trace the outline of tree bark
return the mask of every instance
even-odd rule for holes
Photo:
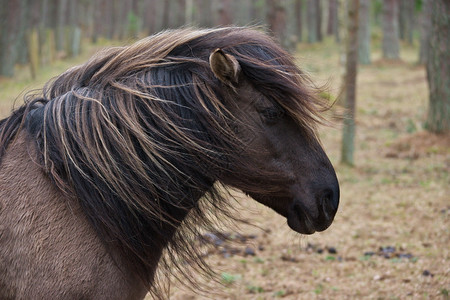
[[[431,28],[428,43],[428,55],[426,65],[428,85],[429,85],[429,107],[428,114],[425,126],[427,130],[436,133],[450,133],[450,41],[450,2],[447,0],[433,0],[426,3],[430,5],[431,19]]]
[[[65,21],[67,6],[67,0],[58,0],[60,1],[56,1],[57,8],[56,9],[56,23],[55,34],[56,50],[59,52],[63,51],[65,47],[65,35],[64,28],[66,24]]]
[[[317,31],[318,27],[317,25],[318,19],[317,5],[316,1],[318,0],[308,0],[307,5],[307,21],[308,39],[308,43],[314,43],[318,41],[318,33]]]
[[[303,22],[302,14],[303,8],[303,0],[295,0],[295,23],[296,25],[295,30],[297,38],[297,39],[300,43],[302,40],[302,36],[303,26],[302,22]]]
[[[322,29],[322,7],[321,2],[320,0],[316,0],[315,2],[316,10],[316,21],[317,31],[316,29],[317,35],[317,39],[318,41],[322,41],[323,40]]]
[[[231,0],[222,0],[219,5],[218,8],[219,21],[218,19],[218,25],[224,26],[233,24],[232,17],[232,13]]]
[[[344,90],[346,117],[344,121],[341,157],[341,162],[348,165],[353,166],[354,164],[354,147],[355,129],[356,95],[357,62],[358,58],[358,28],[359,6],[359,0],[350,0],[348,3],[347,51],[346,52],[346,72],[344,86]]]
[[[286,10],[283,4],[276,0],[268,0],[267,4],[268,8],[267,21],[270,29],[273,34],[284,47],[288,47],[287,43],[286,22]]]
[[[27,41],[26,43],[27,37],[27,31],[29,27],[30,23],[29,21],[30,17],[30,5],[29,0],[21,0],[19,28],[18,30],[16,43],[17,51],[16,63],[23,64],[28,63],[28,55]],[[45,14],[41,14],[41,18],[45,18]],[[46,3],[46,0],[41,0],[42,3]]]
[[[68,9],[68,27],[66,33],[68,39],[67,44],[67,54],[72,57],[76,57],[80,54],[81,40],[81,29],[79,25],[79,10],[78,1],[73,1],[73,0],[69,2]]]
[[[177,14],[175,24],[176,27],[179,27],[185,24],[186,22],[186,13],[185,15],[186,9],[186,0],[178,0],[177,3],[176,12]]]
[[[407,0],[400,0],[399,26],[399,35],[401,39],[405,41],[409,44],[412,44],[412,40],[414,12],[414,9],[415,1]]]
[[[370,24],[370,12],[369,14],[370,0],[360,0],[359,18],[358,41],[359,48],[358,51],[359,63],[367,65],[371,63],[370,54],[370,44],[371,39]]]
[[[330,35],[335,35],[337,31],[338,19],[338,1],[336,0],[330,0],[329,3],[328,23],[327,24],[327,34]]]
[[[170,12],[170,7],[171,1],[169,0],[165,0],[164,3],[163,12],[163,16],[162,27],[166,29],[170,27],[170,18],[169,20]]]
[[[399,59],[399,40],[398,17],[398,0],[384,0],[383,3],[383,25],[382,23],[383,35],[382,45],[383,53],[383,58],[393,60]]]
[[[428,54],[428,48],[429,38],[431,27],[431,6],[429,2],[434,0],[423,0],[422,4],[421,23],[421,29],[420,34],[421,32],[420,42],[419,63],[421,64],[425,64]]]
[[[4,0],[0,2],[2,6],[2,19],[0,20],[2,23],[0,35],[0,45],[2,45],[0,52],[0,75],[10,77],[14,76],[14,66],[17,59],[17,42],[18,34],[20,23],[20,18],[16,17],[20,15],[21,0]]]

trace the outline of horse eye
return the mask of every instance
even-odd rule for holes
[[[269,123],[275,123],[279,120],[284,117],[285,113],[283,109],[276,107],[268,107],[270,108],[265,108],[261,110],[261,114],[264,118],[265,121]]]

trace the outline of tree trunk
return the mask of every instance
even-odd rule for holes
[[[371,39],[370,24],[370,12],[369,14],[370,0],[360,0],[359,19],[358,39],[359,49],[358,48],[359,63],[367,65],[371,63],[370,54],[370,43]]]
[[[212,10],[212,1],[208,0],[194,0],[195,10],[195,15],[193,19],[194,22],[198,22],[201,27],[209,27],[213,26],[212,22],[213,18],[211,8]]]
[[[318,41],[318,33],[317,31],[318,27],[317,25],[318,19],[317,5],[316,1],[318,0],[308,0],[307,5],[307,21],[308,39],[308,43],[314,43]]]
[[[14,76],[14,66],[17,59],[17,42],[18,34],[20,23],[20,18],[16,17],[20,15],[21,0],[7,0],[5,1],[1,1],[0,5],[2,5],[2,20],[0,20],[2,23],[0,35],[0,45],[2,45],[0,55],[0,75],[10,77]]]
[[[143,2],[142,15],[142,23],[143,31],[148,34],[152,34],[156,32],[156,18],[155,14],[156,8],[156,0],[150,0]]]
[[[345,104],[346,114],[347,114],[344,122],[342,143],[341,162],[343,163],[352,166],[354,165],[354,147],[355,129],[356,85],[357,71],[358,49],[358,28],[359,0],[350,0],[348,3],[348,23],[346,63],[346,73],[344,85]]]
[[[297,39],[300,43],[302,40],[302,32],[303,28],[302,24],[303,20],[302,15],[303,7],[303,0],[295,0],[295,22],[296,26],[295,30],[297,38]]]
[[[321,2],[320,0],[316,0],[315,2],[316,10],[316,21],[317,31],[316,29],[317,35],[317,39],[318,41],[322,41],[323,40],[322,29],[322,17]]]
[[[431,27],[428,45],[428,55],[426,65],[428,85],[429,85],[429,108],[426,123],[426,129],[435,133],[450,133],[450,40],[450,2],[447,0],[433,0],[426,3],[430,5],[431,19]]]
[[[393,60],[399,59],[399,41],[398,18],[398,0],[384,0],[383,3],[383,25],[382,23],[383,35],[382,45],[383,53],[383,58]]]
[[[286,22],[286,12],[285,8],[283,4],[276,0],[268,0],[268,8],[267,21],[270,29],[273,34],[284,47],[288,47],[287,43]]]
[[[327,34],[330,35],[335,35],[337,31],[338,19],[338,1],[336,0],[330,0],[329,3],[329,8],[327,30]]]
[[[67,46],[67,52],[69,56],[74,57],[78,56],[80,54],[81,40],[81,29],[79,25],[79,10],[78,1],[70,1],[68,8],[68,18],[67,39],[68,37]]]
[[[67,6],[67,0],[58,0],[60,1],[56,1],[57,7],[55,13],[56,11],[56,21],[55,36],[56,50],[59,52],[63,51],[65,47],[65,32],[64,28],[66,24],[65,25],[65,21]]]
[[[218,8],[218,14],[219,16],[218,25],[224,26],[233,24],[232,17],[232,13],[231,0],[222,0],[219,5]]]
[[[421,23],[421,33],[420,42],[419,63],[421,64],[425,64],[428,54],[428,48],[429,38],[431,27],[431,6],[429,2],[434,0],[423,0],[422,4]]]
[[[400,4],[399,25],[399,35],[401,39],[405,41],[409,44],[412,44],[413,23],[414,15],[414,9],[415,1],[409,0],[400,0]]]
[[[185,15],[186,7],[186,0],[178,0],[177,3],[176,11],[177,15],[175,25],[176,27],[180,27],[184,25],[186,22],[186,13]]]
[[[193,0],[186,0],[185,15],[186,24],[191,24],[193,21],[193,14],[194,8],[193,10],[194,5]]]
[[[162,27],[166,29],[170,27],[170,18],[169,20],[170,12],[170,7],[171,1],[169,0],[165,0],[164,3],[163,10],[162,14],[163,16]]]
[[[27,52],[28,54],[27,44],[26,39],[27,41],[27,29],[29,28],[30,10],[30,5],[29,0],[21,0],[20,3],[21,7],[20,8],[20,18],[18,31],[17,36],[17,52],[16,63],[23,64],[28,63],[28,57]],[[46,2],[45,0],[41,2]]]

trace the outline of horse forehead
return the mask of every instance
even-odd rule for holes
[[[247,81],[245,79],[240,85],[236,91],[237,97],[241,103],[248,105],[254,104],[257,102],[269,102],[269,100],[265,97],[263,93],[259,91],[257,87],[255,87]]]

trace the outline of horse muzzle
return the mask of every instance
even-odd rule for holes
[[[339,203],[339,186],[337,185],[334,187],[321,190],[314,195],[303,194],[303,197],[295,197],[288,209],[287,218],[288,226],[295,231],[304,234],[312,234],[317,231],[323,231],[328,228],[331,224],[337,211]]]

